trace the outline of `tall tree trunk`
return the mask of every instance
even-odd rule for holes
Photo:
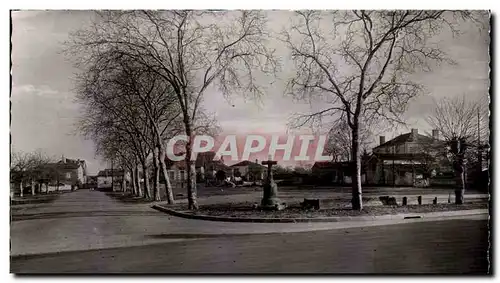
[[[151,199],[151,193],[149,181],[149,176],[148,169],[146,165],[146,161],[144,160],[142,161],[142,165],[144,184],[144,197],[147,199]]]
[[[184,121],[186,132],[188,138],[188,142],[186,144],[186,157],[187,177],[187,182],[188,204],[188,209],[193,210],[198,210],[197,198],[196,183],[195,162],[191,161],[192,145],[192,135],[191,122],[188,114],[184,114]]]
[[[361,168],[361,163],[359,141],[359,130],[358,125],[355,125],[354,129],[352,129],[352,167],[353,171],[352,182],[352,210],[362,210],[362,205]]]
[[[159,160],[163,174],[165,183],[166,192],[168,204],[172,204],[175,203],[172,186],[170,180],[165,162],[165,150],[163,145],[160,145],[159,150]]]
[[[157,201],[161,201],[161,197],[160,184],[159,182],[160,178],[160,172],[158,156],[158,147],[155,147],[153,151],[153,155],[154,179],[153,187],[154,193],[154,200]]]
[[[32,196],[35,196],[35,183],[33,179],[31,181],[31,188]]]
[[[143,197],[143,189],[141,187],[140,178],[139,167],[136,163],[135,168],[136,183],[137,187],[137,196],[139,197]]]
[[[133,170],[130,170],[131,177],[131,181],[132,193],[134,196],[137,196],[137,192],[136,179],[135,168],[131,169]]]
[[[23,191],[23,182],[21,179],[20,183],[19,188],[20,186],[20,197],[22,198],[24,196]]]
[[[126,170],[124,169],[123,168],[122,184],[121,183],[122,191],[123,192],[127,191],[126,190]]]
[[[157,146],[158,153],[159,171],[160,169],[163,174],[163,175],[165,186],[165,193],[167,197],[167,200],[169,204],[173,204],[174,202],[173,192],[165,162],[165,150],[160,132],[156,123],[153,123],[154,128],[156,136],[158,147]]]
[[[455,170],[456,177],[455,202],[457,204],[463,204],[464,202],[465,186],[465,176],[464,163],[462,158],[458,158]]]

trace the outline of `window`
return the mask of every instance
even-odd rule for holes
[[[407,152],[410,153],[415,153],[415,145],[409,144],[407,146]]]
[[[184,170],[180,170],[180,180],[185,180],[186,176],[185,175],[185,171]]]
[[[175,179],[175,171],[171,170],[170,171],[169,169],[168,174],[170,181],[176,180]]]
[[[397,146],[396,147],[397,153],[404,153],[404,145],[399,145]]]
[[[66,179],[70,179],[71,177],[71,173],[69,172],[67,173],[66,174]]]

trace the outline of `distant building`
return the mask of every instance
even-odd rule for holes
[[[371,181],[377,184],[403,186],[428,186],[431,175],[431,169],[439,158],[445,156],[443,153],[446,149],[444,142],[439,140],[439,135],[437,130],[433,130],[432,137],[419,134],[417,129],[412,129],[411,132],[397,136],[393,139],[386,142],[384,136],[380,136],[380,145],[373,149],[374,159],[371,168]]]
[[[437,130],[433,130],[432,137],[419,134],[417,129],[412,129],[411,132],[400,135],[388,141],[385,140],[385,136],[380,136],[380,144],[372,149],[372,154],[363,154],[361,158],[361,180],[362,184],[400,186],[428,186],[433,182],[445,185],[452,184],[455,180],[448,178],[439,178],[439,176],[445,176],[451,169],[446,164],[446,150],[445,143],[439,139],[439,135]],[[318,183],[333,184],[351,184],[354,173],[352,166],[352,162],[327,162],[316,162],[312,169],[312,174]],[[439,175],[433,178],[432,174]]]
[[[120,169],[106,169],[98,172],[97,177],[97,188],[103,190],[111,190],[117,187],[121,186],[124,176],[124,171]],[[127,172],[125,172],[125,176],[126,182],[130,182],[130,174]]]
[[[352,184],[352,178],[354,171],[352,167],[352,162],[346,161],[340,162],[326,161],[321,162],[317,162],[313,165],[312,170],[312,175],[316,183],[324,184],[328,184],[347,185]],[[370,172],[368,168],[372,163],[373,156],[368,154],[364,154],[361,158],[361,178],[362,184],[366,184],[368,180],[370,180]]]
[[[229,166],[225,165],[223,159],[219,160],[214,160],[215,155],[216,153],[214,151],[198,153],[197,158],[195,162],[196,177],[198,182],[201,182],[207,179],[215,178],[216,173],[220,171],[224,172],[225,176],[231,176],[232,170]],[[169,176],[169,180],[174,184],[183,187],[187,180],[187,170],[186,161],[173,161],[166,157],[165,162],[166,163]]]
[[[266,167],[258,163],[258,159],[254,162],[248,161],[250,160],[246,160],[230,166],[232,170],[232,175],[235,176],[240,176],[248,181],[254,181],[263,180],[265,175],[266,169]]]
[[[97,184],[98,176],[92,176],[88,175],[87,178],[87,183],[96,184]]]
[[[66,158],[62,156],[61,160],[55,163],[49,163],[45,165],[46,175],[46,181],[50,187],[56,187],[60,190],[67,189],[76,188],[80,187],[87,182],[87,168],[85,160],[76,159],[72,159]]]

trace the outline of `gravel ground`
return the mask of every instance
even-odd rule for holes
[[[243,203],[208,205],[204,205],[200,206],[198,211],[192,213],[199,215],[205,215],[226,217],[251,218],[311,218],[322,217],[345,216],[391,215],[406,213],[420,213],[444,211],[466,210],[475,209],[484,209],[488,208],[488,203],[467,203],[462,205],[448,204],[426,205],[390,206],[380,206],[366,207],[361,211],[354,211],[347,207],[340,207],[315,210],[304,210],[297,205],[293,205],[282,211],[262,211],[258,209],[253,209],[253,203]],[[186,204],[168,206],[171,208],[180,211],[188,212]]]

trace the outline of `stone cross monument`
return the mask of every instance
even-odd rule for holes
[[[277,161],[272,161],[270,156],[269,161],[263,161],[261,165],[267,165],[268,169],[268,174],[263,187],[264,195],[261,204],[262,208],[275,209],[280,206],[280,201],[277,196],[278,190],[277,185],[274,181],[272,173],[272,166],[277,164]]]

